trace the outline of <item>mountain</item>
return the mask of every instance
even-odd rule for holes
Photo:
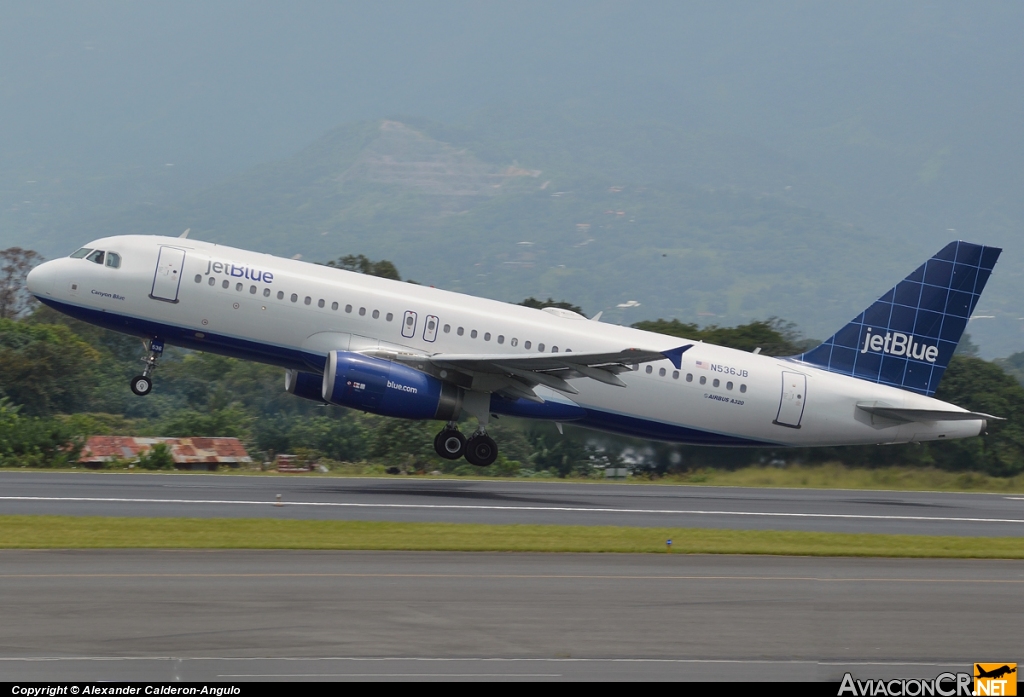
[[[842,221],[786,200],[780,193],[802,178],[797,167],[778,153],[717,134],[699,134],[662,123],[627,130],[601,123],[574,135],[566,123],[537,132],[503,131],[501,122],[456,128],[423,122],[386,120],[349,124],[333,130],[291,158],[265,165],[169,204],[140,206],[79,224],[78,238],[135,231],[174,234],[189,227],[192,237],[317,261],[355,252],[394,261],[405,276],[446,288],[512,301],[528,296],[568,298],[593,313],[603,309],[607,321],[627,323],[654,316],[728,325],[778,315],[796,321],[804,330],[823,336],[875,298],[921,259],[893,252],[893,244]],[[742,158],[750,163],[740,180],[731,180],[727,169],[704,164]]]
[[[119,207],[45,227],[35,237],[35,247],[49,254],[64,253],[86,238],[134,232],[175,235],[187,227],[196,238],[319,262],[355,252],[395,262],[405,277],[445,288],[513,302],[528,296],[565,298],[617,324],[659,317],[726,326],[776,316],[792,321],[810,336],[827,337],[957,233],[893,235],[883,223],[861,225],[807,206],[807,200],[841,208],[846,190],[795,158],[726,133],[661,122],[628,125],[562,115],[545,119],[521,112],[492,110],[459,127],[409,118],[350,123],[334,129],[291,157],[257,167],[197,192]],[[970,332],[989,354],[1009,354],[1019,347],[1019,321],[1010,320],[1022,280],[1009,249],[991,283]]]

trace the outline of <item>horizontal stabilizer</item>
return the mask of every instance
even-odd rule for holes
[[[920,409],[870,405],[858,405],[858,408],[873,415],[898,421],[911,422],[994,420],[1004,420],[1004,418],[978,412]]]

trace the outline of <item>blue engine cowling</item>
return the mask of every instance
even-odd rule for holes
[[[326,402],[387,416],[411,419],[430,419],[448,421],[458,418],[462,403],[462,390],[456,386],[404,365],[351,352],[333,351],[328,354],[327,368],[322,381],[322,399]]]
[[[323,376],[316,374],[293,370],[287,370],[285,374],[285,388],[287,392],[296,396],[322,403],[325,402],[322,395],[323,389]]]

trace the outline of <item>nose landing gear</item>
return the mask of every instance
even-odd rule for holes
[[[149,356],[142,360],[146,365],[141,375],[132,378],[130,385],[132,392],[139,396],[144,396],[150,393],[152,388],[152,381],[151,377],[157,363],[158,358],[162,355],[164,348],[164,344],[162,340],[154,338],[149,343]]]

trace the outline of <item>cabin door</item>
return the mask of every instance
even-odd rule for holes
[[[806,376],[799,373],[782,371],[782,391],[778,413],[773,423],[782,426],[799,429],[806,402]]]
[[[150,297],[154,299],[174,303],[178,303],[178,293],[182,274],[185,255],[185,250],[177,248],[162,246],[159,253],[153,282]]]

